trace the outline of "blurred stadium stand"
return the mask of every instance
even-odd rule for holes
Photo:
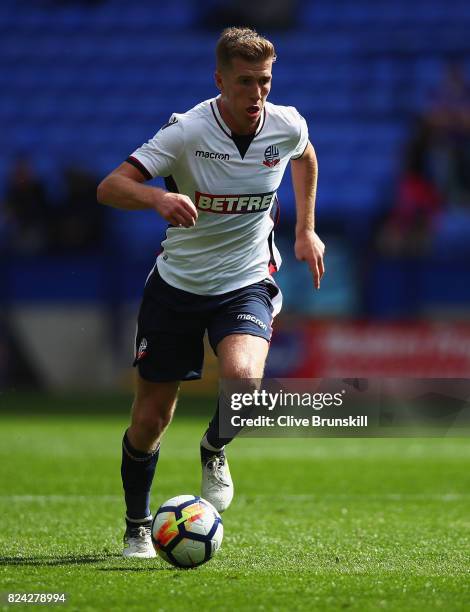
[[[388,2],[329,0],[299,2],[295,29],[270,32],[278,52],[271,101],[296,106],[307,119],[319,160],[318,229],[328,242],[327,273],[320,293],[312,294],[309,273],[293,261],[291,228],[295,209],[289,176],[284,181],[279,194],[282,206],[281,249],[286,265],[280,276],[288,312],[319,316],[401,318],[444,314],[466,316],[470,298],[460,279],[470,277],[468,229],[470,224],[466,211],[449,214],[440,222],[430,257],[413,263],[372,258],[368,250],[375,224],[391,203],[412,118],[427,107],[430,91],[437,86],[447,61],[457,57],[465,63],[470,59],[470,3],[463,1],[425,0]],[[204,3],[188,0],[143,1],[136,5],[123,0],[104,0],[98,3],[1,0],[0,15],[0,201],[4,198],[7,173],[15,155],[26,151],[52,195],[61,189],[61,174],[66,164],[75,164],[103,177],[160,128],[172,112],[183,112],[197,102],[217,94],[213,81],[215,32],[200,23]],[[166,226],[152,214],[106,211],[106,240],[98,250],[79,255],[18,257],[5,249],[7,220],[0,218],[0,297],[8,313],[29,311],[39,304],[102,304],[93,326],[105,320],[108,330],[101,342],[113,347],[116,328],[124,335],[132,328],[135,311],[126,306],[137,301]],[[106,360],[115,361],[115,350],[108,350]],[[90,362],[80,374],[90,377]]]

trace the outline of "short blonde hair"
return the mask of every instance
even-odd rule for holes
[[[246,27],[231,27],[224,29],[217,43],[216,50],[217,69],[229,68],[233,58],[238,57],[250,62],[267,60],[272,59],[273,63],[276,59],[276,55],[274,45],[268,40],[260,35],[253,29]]]

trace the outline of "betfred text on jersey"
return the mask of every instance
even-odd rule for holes
[[[198,209],[204,211],[225,214],[241,214],[261,212],[268,210],[272,203],[275,196],[275,192],[264,193],[260,194],[228,195],[216,195],[196,192],[195,203]]]

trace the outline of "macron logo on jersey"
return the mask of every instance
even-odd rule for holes
[[[217,195],[202,193],[197,191],[195,194],[195,203],[197,208],[203,211],[224,214],[243,214],[261,212],[268,210],[272,203],[275,196],[275,191],[259,194],[229,195]]]
[[[230,155],[226,153],[212,152],[208,151],[196,150],[195,152],[195,156],[197,157],[201,157],[209,159],[228,160],[230,159]]]

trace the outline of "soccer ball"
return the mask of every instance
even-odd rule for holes
[[[208,561],[220,547],[223,539],[223,526],[221,517],[212,504],[198,496],[188,495],[179,495],[168,500],[161,505],[154,517],[152,524],[152,540],[157,553],[166,561],[178,567],[185,568],[198,566]]]

